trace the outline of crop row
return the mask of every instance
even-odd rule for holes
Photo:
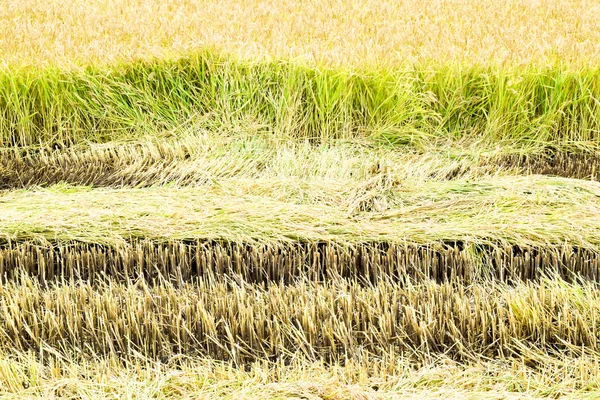
[[[145,61],[108,69],[90,68],[81,71],[39,70],[4,70],[0,75],[0,146],[64,146],[91,141],[100,142],[139,135],[143,132],[169,130],[183,125],[236,126],[242,129],[258,126],[279,137],[325,142],[337,138],[373,137],[388,142],[422,149],[450,141],[475,143],[492,147],[499,144],[531,152],[549,147],[568,148],[575,146],[597,149],[594,143],[600,130],[600,86],[597,72],[554,69],[501,70],[492,68],[441,68],[415,67],[394,71],[352,72],[341,70],[302,66],[287,62],[238,62],[206,52],[174,61]]]
[[[175,355],[201,356],[243,364],[257,360],[290,361],[296,356],[330,362],[339,362],[362,355],[409,357],[422,360],[432,355],[443,354],[459,360],[471,357],[518,356],[533,348],[548,352],[585,350],[591,352],[600,352],[600,299],[596,286],[588,283],[572,285],[557,279],[546,279],[538,283],[520,283],[510,287],[496,283],[475,284],[470,286],[429,282],[406,284],[389,281],[366,286],[333,279],[325,283],[301,281],[291,285],[272,284],[252,285],[232,280],[219,283],[201,281],[176,288],[168,284],[148,286],[141,282],[130,284],[107,282],[98,287],[80,283],[65,284],[44,288],[34,281],[7,284],[0,287],[0,350],[16,352],[41,351],[47,347],[68,355],[116,355],[124,359],[138,355],[164,361]]]
[[[535,280],[557,274],[568,280],[584,278],[594,281],[600,280],[600,255],[594,250],[569,246],[555,247],[524,247],[501,245],[470,244],[461,242],[435,243],[428,245],[386,243],[338,244],[331,242],[267,242],[262,244],[205,240],[185,241],[177,240],[158,242],[147,239],[111,245],[71,242],[41,244],[34,242],[12,243],[0,246],[0,275],[5,282],[18,280],[25,275],[44,284],[63,281],[83,280],[93,282],[114,279],[121,281],[143,280],[156,283],[168,281],[177,285],[200,280],[219,282],[235,277],[249,283],[281,282],[289,284],[300,280],[319,281],[342,278],[365,284],[376,283],[390,279],[399,282],[414,280],[457,281],[466,283],[493,280],[504,282]]]

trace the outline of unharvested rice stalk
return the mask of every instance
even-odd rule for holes
[[[499,145],[530,152],[549,148],[598,150],[600,80],[595,69],[572,71],[566,68],[549,68],[503,69],[491,67],[452,68],[448,67],[408,66],[390,71],[352,71],[305,66],[289,62],[239,62],[206,52],[174,61],[148,61],[110,68],[97,68],[68,72],[56,69],[28,70],[5,70],[0,72],[0,147],[60,147],[83,143],[138,137],[150,131],[171,130],[197,119],[209,120],[215,126],[261,127],[262,131],[279,138],[326,143],[336,139],[368,138],[422,150],[433,147],[468,143],[491,149]]]
[[[24,276],[35,279],[45,286],[54,282],[86,280],[92,283],[106,280],[129,281],[143,280],[154,284],[167,281],[177,285],[200,280],[219,282],[233,278],[256,284],[275,282],[288,284],[305,280],[317,282],[343,278],[362,284],[374,284],[391,279],[398,282],[430,280],[470,283],[494,280],[501,282],[519,282],[523,280],[538,280],[550,275],[557,275],[568,280],[583,278],[600,282],[600,255],[595,251],[569,246],[530,247],[453,243],[434,243],[429,245],[380,243],[349,245],[323,242],[289,243],[276,242],[259,244],[216,241],[178,241],[158,242],[142,240],[113,246],[75,242],[71,243],[43,244],[31,242],[5,244],[0,249],[0,276],[3,282],[18,281]]]
[[[195,1],[185,0],[98,0],[91,3],[85,0],[4,0],[0,15],[0,61],[9,65],[84,65],[182,54],[208,47],[217,47],[240,56],[254,59],[267,56],[301,59],[322,64],[339,65],[394,65],[431,60],[444,63],[478,63],[508,65],[563,63],[577,67],[583,65],[596,66],[600,53],[600,24],[597,17],[600,8],[597,2],[588,0],[527,0],[498,2],[490,0],[424,0],[417,3],[411,0],[354,0],[334,1],[300,0],[296,2],[231,0],[226,3],[216,0]]]
[[[292,285],[270,284],[254,285],[232,281],[222,283],[201,281],[176,288],[167,284],[150,287],[141,282],[134,284],[105,283],[98,288],[82,282],[43,288],[32,280],[0,286],[0,352],[37,352],[49,347],[69,356],[117,356],[125,360],[136,355],[164,361],[176,355],[198,356],[230,361],[243,365],[259,360],[287,362],[297,357],[336,364],[363,355],[408,357],[418,361],[440,353],[461,361],[500,356],[527,356],[533,347],[540,352],[573,351],[599,352],[600,296],[596,285],[588,283],[572,285],[558,279],[543,280],[539,283],[519,283],[512,287],[491,283],[466,286],[447,283],[422,282],[416,285],[386,281],[369,287],[334,279],[324,283],[298,282]]]

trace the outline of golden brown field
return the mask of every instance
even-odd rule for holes
[[[566,63],[570,65],[596,65],[600,52],[600,3],[588,0],[526,0],[522,1],[462,0],[383,0],[297,1],[291,2],[234,0],[225,2],[213,0],[203,1],[177,0],[166,2],[155,0],[103,0],[91,2],[83,0],[6,0],[0,10],[0,58],[5,65],[52,65],[67,66],[72,64],[109,63],[140,58],[176,56],[207,47],[217,49],[246,58],[269,57],[297,59],[331,65],[402,65],[415,62],[454,63],[473,63],[513,65]]]
[[[600,392],[600,206],[600,57],[600,2],[568,0],[512,1],[307,1],[7,0],[0,6],[0,398],[232,398],[374,399],[469,398],[596,398]]]

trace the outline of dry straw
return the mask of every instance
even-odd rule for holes
[[[138,356],[128,362],[112,357],[83,362],[54,356],[43,363],[32,353],[18,353],[0,357],[0,384],[2,397],[7,399],[38,398],[71,398],[84,399],[137,397],[159,399],[201,398],[238,399],[288,398],[293,397],[364,400],[369,399],[444,399],[457,396],[477,398],[521,398],[525,390],[529,396],[544,398],[568,397],[572,399],[588,399],[597,395],[600,378],[598,371],[600,361],[597,354],[558,354],[553,357],[541,353],[536,349],[530,349],[528,356],[544,367],[533,367],[524,359],[508,359],[501,361],[480,360],[466,365],[457,363],[446,357],[434,357],[420,365],[403,358],[392,357],[348,359],[341,365],[327,365],[321,362],[310,362],[299,358],[287,364],[260,361],[241,369],[229,363],[222,363],[209,359],[192,359],[180,356],[163,365]]]
[[[25,279],[18,283],[9,283],[0,287],[0,350],[7,352],[42,351],[46,348],[55,348],[59,354],[89,356],[112,355],[125,358],[139,354],[157,360],[166,360],[179,354],[229,360],[241,365],[263,359],[285,362],[296,356],[335,363],[370,353],[374,356],[404,355],[421,362],[431,355],[444,354],[460,360],[473,360],[479,357],[526,356],[532,347],[547,353],[558,351],[599,351],[598,324],[600,312],[597,287],[590,283],[568,284],[558,279],[543,280],[539,283],[519,283],[512,287],[491,283],[468,286],[427,282],[407,286],[389,280],[370,287],[333,279],[321,284],[303,281],[287,286],[279,284],[255,285],[232,281],[221,283],[200,282],[178,288],[166,284],[150,287],[141,282],[132,286],[109,282],[96,288],[84,283],[63,284],[44,289],[34,281]]]
[[[196,281],[221,282],[234,278],[247,283],[261,284],[270,282],[289,283],[306,280],[320,282],[345,278],[360,284],[376,284],[391,279],[397,282],[404,282],[428,280],[459,282],[465,284],[490,281],[507,282],[519,282],[523,280],[537,280],[551,275],[570,280],[584,278],[596,281],[600,278],[600,258],[596,252],[568,246],[536,248],[469,244],[460,242],[423,245],[384,243],[380,242],[349,245],[319,242],[292,243],[268,242],[260,244],[196,240],[192,242],[174,241],[163,243],[140,241],[113,246],[79,243],[42,244],[29,242],[5,245],[0,249],[0,275],[4,283],[27,276],[47,286],[58,282],[86,280],[92,284],[112,279],[127,282],[143,280],[153,285],[167,280],[177,286]]]
[[[454,147],[449,154],[441,149],[431,149],[427,152],[399,151],[357,140],[316,147],[306,142],[298,143],[292,140],[280,140],[264,135],[258,130],[231,133],[224,125],[217,133],[206,128],[182,129],[124,142],[116,141],[103,144],[91,144],[61,149],[1,149],[0,154],[0,189],[19,189],[63,183],[97,187],[144,187],[165,185],[196,186],[231,178],[277,179],[283,177],[309,180],[330,179],[344,180],[351,185],[362,186],[363,196],[358,191],[354,196],[358,207],[365,192],[380,192],[392,189],[399,181],[410,179],[451,180],[464,178],[477,179],[488,176],[540,174],[582,179],[599,179],[600,158],[594,153],[550,152],[538,154],[512,153],[504,149],[490,150]]]
[[[220,239],[232,242],[259,243],[263,241],[273,242],[318,241],[345,243],[381,242],[425,244],[442,241],[461,241],[476,244],[490,244],[501,243],[519,246],[574,246],[597,250],[600,228],[598,224],[600,185],[596,182],[541,176],[492,176],[473,180],[466,177],[454,180],[418,179],[383,172],[378,185],[365,185],[372,178],[356,179],[281,177],[260,179],[254,178],[234,178],[218,180],[196,187],[173,187],[163,186],[140,189],[124,189],[77,187],[61,185],[43,189],[4,192],[0,205],[0,222],[4,239],[13,241],[32,240],[115,244],[132,239],[169,240]],[[378,207],[366,207],[370,202]],[[385,186],[391,180],[395,185]]]

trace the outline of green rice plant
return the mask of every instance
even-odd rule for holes
[[[490,67],[449,68],[423,65],[399,70],[355,71],[304,66],[284,61],[258,62],[240,62],[207,52],[173,61],[147,61],[101,69],[97,67],[68,72],[52,69],[4,70],[0,75],[0,122],[2,146],[67,146],[88,141],[103,142],[120,138],[141,136],[142,132],[173,129],[201,118],[213,120],[213,126],[224,124],[242,130],[258,126],[264,132],[277,137],[316,141],[323,143],[342,138],[374,138],[423,150],[450,143],[491,148],[501,146],[527,153],[556,149],[578,152],[595,151],[599,128],[599,92],[597,70],[538,69],[507,70]]]

